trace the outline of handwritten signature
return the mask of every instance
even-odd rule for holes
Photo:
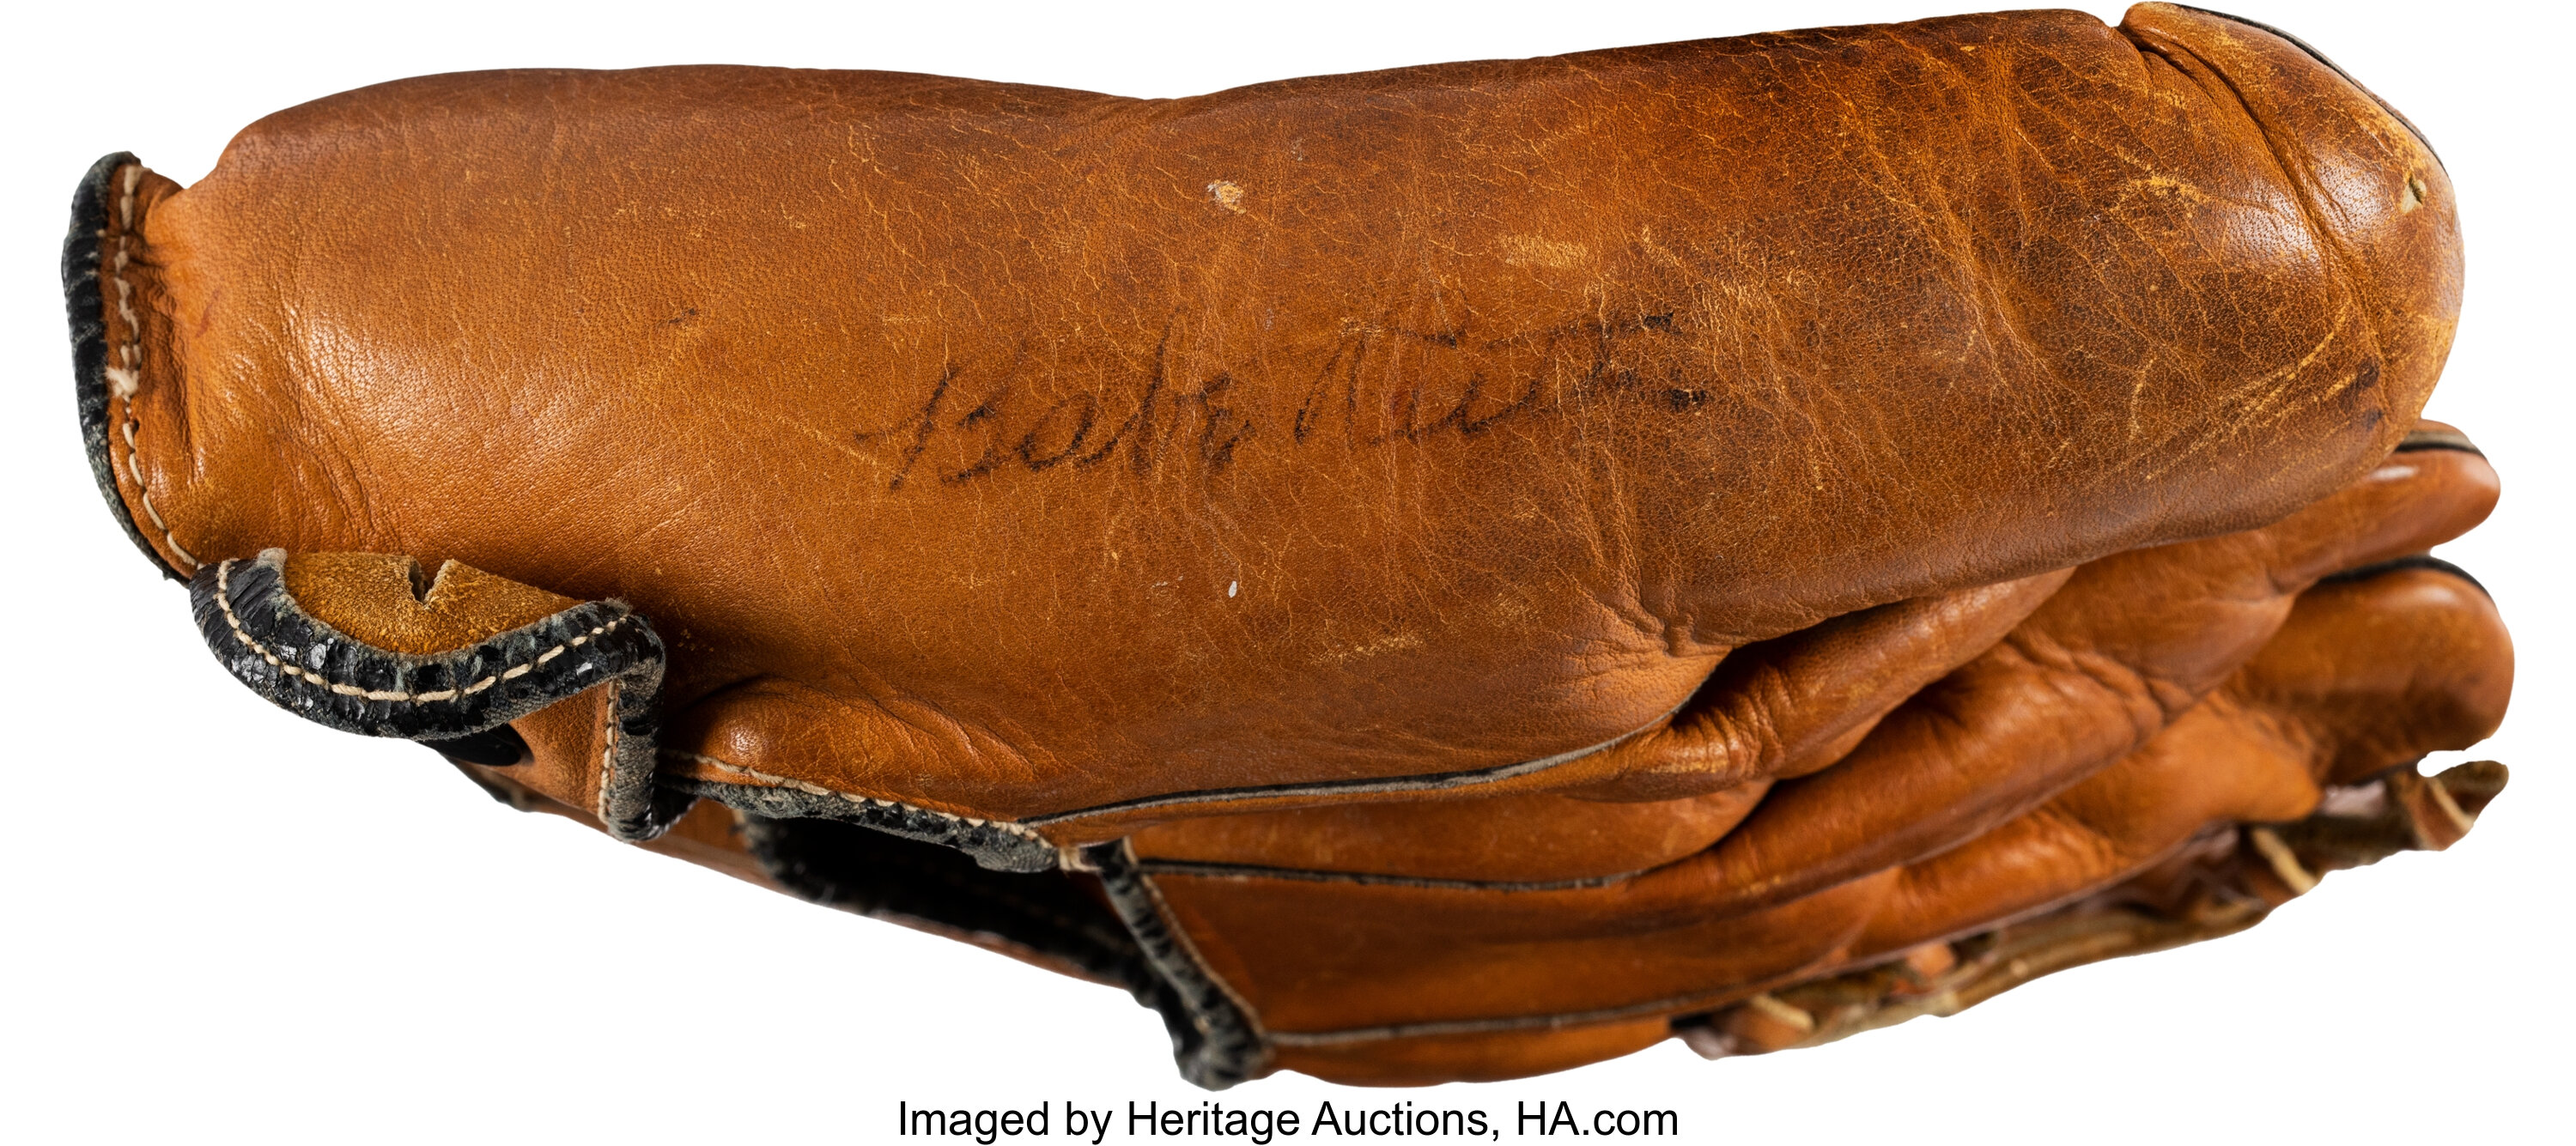
[[[1341,441],[1372,446],[1448,433],[1472,438],[1512,419],[1534,418],[1595,397],[1627,396],[1670,414],[1693,414],[1709,402],[1711,385],[1668,312],[1623,320],[1588,321],[1492,339],[1473,340],[1460,331],[1424,332],[1383,325],[1354,329],[1340,338],[1304,387],[1296,411],[1279,434],[1238,397],[1252,389],[1223,367],[1175,382],[1168,328],[1133,398],[1113,408],[1098,393],[1084,392],[1057,399],[1031,415],[1027,390],[1006,377],[984,384],[981,397],[961,366],[947,366],[922,402],[894,425],[855,434],[859,445],[900,445],[888,489],[902,490],[937,443],[944,458],[974,454],[974,461],[936,473],[941,484],[966,484],[1009,469],[1039,474],[1065,467],[1083,471],[1123,460],[1136,475],[1151,474],[1178,446],[1213,475],[1225,471],[1243,450],[1268,442],[1301,447],[1339,428]]]

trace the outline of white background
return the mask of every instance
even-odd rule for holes
[[[182,588],[159,580],[110,522],[79,452],[56,258],[73,183],[97,155],[127,149],[185,184],[206,173],[232,132],[266,113],[347,88],[418,73],[534,65],[608,67],[704,62],[911,70],[1169,97],[1287,76],[1941,15],[1944,2],[1412,4],[793,5],[712,0],[705,4],[172,5],[53,2],[0,19],[7,118],[0,239],[0,466],[5,466],[5,827],[0,827],[0,1136],[19,1141],[872,1141],[892,1134],[894,1103],[982,1106],[1204,1099],[1173,1076],[1160,1023],[1119,994],[906,930],[794,902],[489,801],[422,748],[331,733],[262,703],[224,675],[195,635]],[[1319,1100],[1481,1107],[1508,1120],[1515,1101],[1678,1109],[1691,1140],[2566,1140],[2569,1023],[2569,539],[2566,22],[2504,6],[2233,1],[2243,15],[2298,32],[2411,116],[2438,146],[2460,195],[2471,270],[2459,342],[2429,412],[2467,427],[2507,478],[2504,505],[2480,532],[2443,550],[2491,586],[2523,650],[2514,710],[2501,735],[2475,753],[2513,764],[2515,783],[2461,847],[2340,875],[2245,936],[2048,978],[1968,1013],[1770,1058],[1704,1063],[1675,1044],[1542,1080],[1411,1092],[1351,1091],[1284,1074],[1218,1099],[1311,1112]]]

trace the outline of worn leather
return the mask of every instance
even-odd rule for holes
[[[178,569],[267,547],[450,559],[571,597],[628,599],[680,643],[665,698],[682,747],[738,766],[979,817],[1022,819],[1184,791],[1447,773],[1540,760],[1655,728],[1731,650],[1865,607],[2051,570],[2119,549],[2259,524],[2340,485],[2395,444],[2430,389],[2457,310],[2457,228],[2441,166],[2396,118],[2301,50],[2244,24],[2148,5],[2119,30],[2074,13],[2022,13],[1287,82],[1159,102],[919,76],[713,68],[459,74],[388,83],[278,113],[245,131],[196,187],[138,189],[134,280],[145,350],[120,488],[170,526],[146,534]]]
[[[2091,564],[1991,653],[1924,691],[1830,769],[1770,791],[1716,842],[1610,878],[1532,869],[1517,838],[1614,832],[1633,847],[1656,805],[1614,805],[1616,816],[1595,816],[1580,801],[1494,810],[1480,839],[1448,831],[1455,807],[1438,809],[1431,846],[1414,851],[1397,809],[1294,813],[1303,823],[1259,837],[1232,823],[1205,834],[1180,824],[1140,834],[1130,842],[1199,955],[1263,1018],[1288,1065],[1303,1053],[1426,1036],[1525,1039],[1550,1028],[1705,1009],[1773,984],[1888,960],[1919,944],[1963,937],[2127,877],[2207,829],[2306,817],[2325,783],[2350,784],[2435,750],[2465,747],[2493,732],[2511,688],[2511,647],[2485,593],[2452,574],[2412,568],[2302,592],[2322,572],[2294,573],[2328,551],[2357,566],[2465,530],[2494,504],[2493,473],[2476,454],[2447,451],[2400,454],[2360,483],[2268,529],[2116,556]],[[1331,852],[1354,826],[1381,867],[1362,868]],[[1672,819],[1699,823],[1706,805],[1684,799]],[[2124,581],[2123,594],[2086,596],[2083,587]],[[2223,621],[2261,618],[2250,640]]]
[[[1787,897],[1973,836],[2131,750],[2191,706],[2273,636],[2302,590],[2326,574],[2428,549],[2484,519],[2499,495],[2495,474],[2481,454],[2444,450],[2400,452],[2352,486],[2266,529],[2116,555],[2039,583],[2053,593],[2010,632],[1988,637],[1979,655],[1872,721],[1859,743],[1740,776],[1708,796],[1650,803],[1627,803],[1628,786],[1430,807],[1350,807],[1196,819],[1157,826],[1133,837],[1139,854],[1156,858],[1415,876],[1532,882],[1627,874],[1693,856],[1713,886],[1737,889],[1699,902],[1710,908]],[[1724,704],[1748,695],[1803,695],[1813,689],[1795,670],[1756,660],[1743,671],[1777,675],[1752,685],[1731,674],[1710,684]],[[1771,782],[1824,773],[1775,789]]]
[[[1134,938],[1029,956],[1128,984],[1165,1011],[1212,1084],[1282,1066],[1363,1081],[1505,1076],[1602,1058],[1754,1004],[1771,986],[1845,978],[2129,879],[2202,833],[2306,815],[2299,796],[2494,726],[2511,661],[2493,621],[2429,571],[2311,586],[2457,536],[2493,505],[2494,472],[2449,428],[2417,424],[2457,321],[2462,262],[2450,183],[2410,124],[2303,46],[2233,18],[2147,3],[2114,29],[2078,12],[2008,13],[1295,80],[1170,101],[911,75],[719,67],[466,73],[384,83],[284,111],[247,128],[193,187],[113,156],[88,185],[67,265],[93,451],[115,510],[157,563],[192,582],[210,643],[272,700],[337,689],[341,727],[424,737],[412,707],[554,671],[540,698],[433,740],[511,802],[555,809],[817,898],[815,816],[965,849],[1004,879],[1072,880]],[[630,675],[588,687],[581,635],[630,615]],[[2162,745],[2207,741],[2273,769],[2203,784]],[[2417,678],[2348,650],[2371,626],[2431,642]],[[255,605],[318,636],[282,654],[232,615]],[[2111,841],[2083,863],[2050,859],[2076,821]],[[1050,899],[1050,935],[1092,928]]]
[[[377,646],[415,655],[453,650],[531,623],[580,603],[576,600],[514,582],[450,561],[428,576],[408,557],[379,554],[291,554],[284,559],[285,588],[309,614],[338,630]]]

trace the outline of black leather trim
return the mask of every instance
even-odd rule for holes
[[[745,814],[769,819],[838,821],[905,839],[956,849],[982,868],[1001,872],[1028,873],[1053,870],[1059,865],[1056,847],[1031,834],[1020,834],[990,822],[978,823],[898,803],[865,802],[840,795],[812,793],[792,788],[676,778],[664,782],[677,790],[716,801]]]
[[[2398,453],[2429,451],[2454,451],[2470,453],[2483,457],[2485,453],[2464,435],[2450,431],[2416,430],[2408,433],[2393,452]]]
[[[511,767],[526,762],[530,756],[530,747],[512,726],[506,724],[483,732],[457,737],[421,741],[451,760],[496,768]]]
[[[686,797],[676,792],[657,800],[653,783],[664,648],[648,622],[619,600],[588,602],[465,648],[426,656],[389,651],[349,636],[304,612],[287,591],[283,576],[284,551],[272,549],[249,561],[227,560],[204,567],[189,584],[198,629],[219,661],[253,692],[301,717],[343,731],[454,746],[458,739],[482,735],[603,683],[615,684],[617,736],[598,813],[611,834],[631,840],[657,836],[686,807]]]
[[[2389,573],[2417,569],[2441,572],[2461,579],[2492,599],[2492,593],[2475,577],[2459,566],[2427,554],[2417,554],[2357,567],[2330,575],[2319,580],[2318,585],[2349,583],[2364,581]]]
[[[1127,987],[1147,1001],[1159,980],[1122,922],[1099,900],[1085,893],[1071,877],[1056,873],[1002,873],[978,865],[957,850],[835,819],[781,818],[746,813],[741,820],[749,853],[782,888],[810,901],[873,917],[899,916],[966,933],[992,935],[1037,954],[1064,961],[1083,974]]]
[[[1554,768],[1607,750],[1666,723],[1689,702],[1688,697],[1655,721],[1603,742],[1533,760],[1460,771],[1340,780],[1299,781],[1225,788],[1183,790],[1028,817],[1018,822],[1033,827],[1120,812],[1188,804],[1257,799],[1429,791],[1478,786]]]
[[[1087,846],[1080,851],[1085,867],[1097,873],[1112,906],[1169,992],[1161,1008],[1173,1037],[1176,1061],[1185,1079],[1209,1090],[1222,1090],[1267,1072],[1271,1056],[1268,1041],[1250,1015],[1218,978],[1206,969],[1189,942],[1166,921],[1159,896],[1124,840]]]
[[[1186,1075],[1218,1088],[1241,1080],[1264,1056],[1245,1054],[1240,1017],[1228,1018],[1231,1001],[1201,978],[1193,979],[1195,963],[1185,952],[1173,951],[1150,902],[1141,905],[1164,960],[1177,960],[1189,990],[1163,972],[1121,910],[1102,901],[1135,903],[1142,888],[1127,875],[1095,897],[1084,889],[1085,873],[1007,873],[980,866],[956,850],[835,819],[775,818],[745,813],[742,821],[749,852],[779,887],[810,901],[863,915],[969,934],[996,937],[1028,953],[1060,961],[1076,973],[1123,988],[1162,1016]],[[1212,1062],[1208,1030],[1225,1031],[1234,1057],[1224,1064]],[[1212,991],[1220,1008],[1211,1014],[1193,1008]]]
[[[118,151],[94,162],[74,192],[68,233],[64,241],[61,268],[72,343],[76,405],[84,449],[96,483],[114,519],[135,546],[169,579],[186,580],[145,539],[118,492],[108,447],[110,430],[107,419],[110,397],[104,297],[101,275],[102,241],[116,199],[112,185],[117,172],[126,165],[140,163],[134,155]]]
[[[1595,889],[1624,883],[1645,874],[1644,870],[1550,881],[1474,880],[1318,869],[1294,868],[1226,862],[1142,858],[1137,861],[1138,870],[1148,876],[1247,881],[1258,879],[1493,893],[1542,892]]]

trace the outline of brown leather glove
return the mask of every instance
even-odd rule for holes
[[[1888,874],[1994,837],[2155,738],[2265,646],[2310,581],[2449,538],[2483,514],[2491,476],[2459,450],[2399,454],[2447,350],[2460,288],[2457,226],[2441,165],[2404,121],[2300,45],[2228,17],[2144,4],[2117,30],[2075,13],[2023,13],[1285,82],[1174,102],[889,74],[698,68],[432,76],[344,94],[262,120],[186,191],[116,155],[83,182],[66,257],[85,433],[103,493],[148,556],[190,582],[201,630],[237,678],[284,707],[337,728],[429,741],[501,795],[835,903],[924,923],[1138,991],[1171,1019],[1191,1076],[1216,1085],[1281,1064],[1349,1077],[1491,1076],[1597,1058],[1773,983],[1856,966],[1830,934]],[[1229,966],[1209,948],[1247,941],[1216,916],[1296,893],[1339,926],[1384,927],[1343,881],[1199,871],[1214,864],[1577,889],[1455,892],[1461,927]],[[1615,992],[1553,996],[1541,935],[1609,945],[1638,970]],[[1632,936],[1738,916],[1782,922],[1675,954]],[[1573,1029],[1544,1050],[1476,1049],[1492,1025]]]

